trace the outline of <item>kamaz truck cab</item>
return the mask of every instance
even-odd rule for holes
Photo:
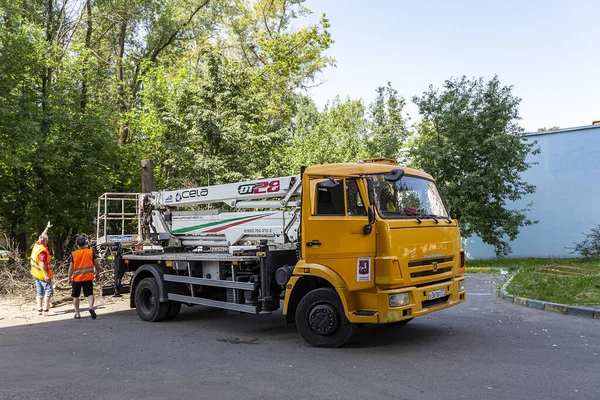
[[[286,288],[284,315],[295,314],[295,321],[303,337],[313,344],[341,344],[351,335],[355,324],[374,323],[406,323],[415,317],[453,306],[465,300],[464,280],[465,260],[457,222],[451,219],[433,178],[424,172],[400,166],[390,160],[378,160],[364,162],[306,167],[302,176],[301,257]],[[342,308],[347,321],[340,318]]]

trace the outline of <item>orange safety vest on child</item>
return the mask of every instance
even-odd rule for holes
[[[75,282],[92,281],[94,278],[94,266],[93,253],[92,249],[86,248],[85,249],[77,250],[71,253],[74,267],[72,279]]]
[[[44,272],[41,267],[40,256],[45,262],[43,263],[47,264],[46,268],[49,278],[52,279],[53,275],[52,265],[50,263],[50,254],[46,246],[38,242],[37,242],[33,248],[30,260],[31,269],[30,271],[32,275],[36,278],[40,280],[45,280]]]

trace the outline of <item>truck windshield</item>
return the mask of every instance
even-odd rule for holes
[[[426,179],[413,176],[406,175],[396,182],[390,182],[386,181],[384,175],[372,175],[374,186],[376,205],[380,216],[385,219],[408,218],[448,218],[448,214],[444,205],[437,187],[433,182]]]

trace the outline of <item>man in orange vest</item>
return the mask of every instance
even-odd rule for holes
[[[92,249],[88,248],[86,239],[83,237],[78,237],[76,241],[78,250],[72,252],[69,258],[69,269],[68,273],[69,283],[72,284],[72,293],[73,303],[75,310],[75,319],[81,319],[79,307],[79,299],[81,292],[83,287],[84,296],[87,297],[89,306],[88,310],[93,320],[96,319],[96,313],[94,307],[93,282],[99,280],[99,259]]]
[[[40,236],[33,248],[30,259],[31,273],[34,278],[36,286],[36,296],[38,315],[54,315],[49,312],[50,297],[54,294],[52,279],[53,273],[49,252],[47,246],[49,239],[47,234],[48,230],[52,225],[48,222],[47,226]]]

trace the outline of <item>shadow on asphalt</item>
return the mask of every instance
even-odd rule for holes
[[[224,310],[202,307],[183,307],[180,314],[173,320],[152,323],[141,321],[133,309],[120,311],[104,312],[102,307],[98,307],[98,318],[92,321],[87,311],[82,310],[82,319],[66,318],[53,320],[52,317],[37,317],[25,324],[0,328],[0,342],[2,335],[30,335],[33,325],[42,324],[50,330],[86,331],[95,327],[100,331],[125,330],[133,327],[136,332],[147,331],[149,335],[169,337],[176,336],[181,338],[202,336],[220,342],[234,344],[250,344],[254,345],[273,344],[296,347],[300,344],[310,347],[299,335],[294,324],[287,324],[280,310],[269,315],[236,314]],[[356,333],[343,348],[350,349],[395,347],[400,348],[411,348],[428,347],[434,342],[452,341],[452,334],[461,334],[445,324],[437,324],[425,318],[417,318],[406,325],[367,325],[358,329]],[[62,314],[72,314],[74,310],[68,309]]]
[[[269,315],[232,314],[222,310],[206,308],[193,307],[181,313],[178,318],[166,323],[185,323],[198,324],[210,322],[211,327],[223,335],[245,336],[260,339],[261,343],[267,342],[270,338],[276,341],[291,341],[296,342],[300,337],[295,324],[287,324],[280,310]],[[342,347],[355,349],[362,348],[378,348],[391,346],[400,347],[428,346],[434,341],[452,340],[452,335],[460,335],[460,329],[450,327],[446,324],[432,323],[430,319],[424,318],[418,318],[405,325],[378,324],[368,325],[359,328],[354,336]],[[203,329],[201,324],[196,329]]]

